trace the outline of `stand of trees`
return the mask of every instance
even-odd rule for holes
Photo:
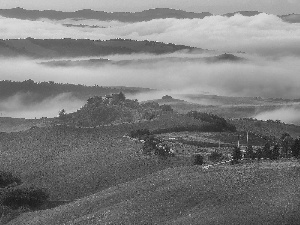
[[[18,187],[22,182],[20,178],[9,172],[0,171],[0,187],[4,188],[0,194],[0,224],[6,223],[18,216],[21,213],[33,210],[37,210],[49,199],[49,195],[47,191],[43,189],[39,188],[31,187],[28,188],[24,187]]]
[[[236,132],[236,127],[232,124],[229,123],[223,118],[213,114],[200,112],[195,111],[191,111],[187,113],[187,116],[193,117],[195,119],[201,120],[201,121],[209,123],[209,124],[206,128],[208,131],[205,132],[220,132],[225,131]]]
[[[263,148],[259,148],[255,151],[254,151],[252,146],[251,145],[247,146],[244,158],[253,160],[256,159],[261,160],[259,159],[265,158],[263,159],[277,160],[281,157],[287,158],[294,157],[299,159],[300,157],[300,138],[298,138],[294,140],[287,134],[283,134],[281,140],[281,146],[278,144],[273,145],[275,146],[271,146],[271,144],[267,142],[264,146]],[[235,147],[232,153],[232,158],[233,162],[237,162],[242,158],[242,154],[239,148]]]
[[[153,136],[154,135],[151,135],[147,136],[143,145],[143,154],[150,155],[156,155],[165,158],[170,156],[174,156],[174,154],[171,150],[167,143],[165,143],[159,139]]]

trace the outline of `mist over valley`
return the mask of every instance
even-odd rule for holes
[[[154,8],[131,12],[105,12],[103,3],[103,10],[89,9],[70,10],[80,3],[74,0],[64,12],[56,8],[61,4],[67,4],[67,0],[48,9],[36,10],[20,8],[0,9],[0,224],[56,225],[61,224],[277,224],[298,224],[300,205],[299,191],[300,125],[300,24],[299,9],[289,13],[278,14],[278,12],[291,12],[291,5],[298,5],[292,0],[283,3],[276,0],[255,2],[231,0],[237,7],[230,7],[219,2],[217,11],[223,13],[202,12],[195,8],[195,12],[187,12],[185,6],[175,9],[161,0],[159,5],[167,8]],[[134,0],[122,0],[128,3],[138,6]],[[222,12],[227,8],[238,9],[234,11]],[[281,10],[275,9],[275,5],[283,6]],[[213,0],[203,4],[213,5]],[[180,1],[173,1],[177,6]],[[157,5],[155,0],[150,4]]]

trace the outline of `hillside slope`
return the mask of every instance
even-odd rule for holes
[[[170,167],[178,165],[172,163],[158,161],[154,158],[149,159],[141,156],[140,151],[143,145],[139,142],[135,142],[123,136],[130,133],[130,131],[140,129],[149,129],[151,130],[181,126],[185,127],[191,125],[202,126],[207,123],[192,118],[174,114],[173,115],[165,114],[154,120],[135,123],[127,123],[115,125],[106,125],[95,128],[77,128],[69,126],[53,126],[41,128],[35,127],[29,130],[15,133],[0,133],[0,170],[11,171],[20,174],[25,186],[36,185],[34,186],[43,187],[49,190],[51,199],[58,200],[72,200],[117,184],[129,181],[142,176]]]
[[[247,166],[228,166],[218,167],[206,170],[199,166],[168,169],[131,182],[116,186],[64,206],[49,210],[25,214],[8,224],[54,225],[63,224],[144,224],[243,224],[298,224],[300,217],[299,211],[300,195],[299,187],[300,183],[300,173],[299,162],[282,162],[281,163],[251,164]]]

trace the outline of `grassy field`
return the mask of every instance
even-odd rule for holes
[[[61,126],[44,128],[36,128],[21,132],[0,134],[0,170],[9,171],[19,174],[24,182],[23,186],[32,186],[43,187],[49,190],[51,199],[54,200],[71,200],[91,194],[117,184],[129,181],[166,168],[181,165],[182,163],[167,161],[162,161],[155,158],[145,158],[140,153],[142,144],[123,137],[132,127],[126,124],[117,126],[109,126],[98,128],[74,128]]]
[[[188,224],[289,224],[299,224],[300,216],[300,193],[299,189],[300,181],[300,171],[299,162],[270,162],[233,166],[218,166],[206,170],[199,166],[180,167],[167,169],[133,181],[115,186],[69,204],[53,209],[25,214],[8,224],[56,225],[61,224]]]
[[[258,143],[265,144],[264,136],[276,133],[277,138],[286,130],[295,136],[300,128],[279,123],[245,120],[233,120],[239,132],[186,132],[158,134],[165,139],[176,138],[188,142],[183,145],[184,154],[166,160],[141,154],[142,143],[126,137],[132,130],[145,129],[153,130],[172,127],[196,125],[200,127],[207,123],[175,113],[162,115],[154,120],[132,123],[110,124],[98,127],[82,128],[62,126],[33,127],[24,131],[8,133],[0,133],[0,170],[9,171],[19,174],[24,182],[21,186],[32,186],[46,188],[50,194],[50,203],[56,205],[60,202],[71,202],[70,204],[49,210],[21,215],[12,224],[186,224],[293,224],[298,218],[300,194],[297,188],[300,183],[299,163],[294,161],[273,163],[269,162],[246,164],[236,166],[222,165],[210,167],[206,169],[199,166],[193,166],[190,155],[196,152],[206,155],[213,150],[213,146],[203,148],[187,143],[196,142],[218,146],[219,139],[224,148],[219,149],[225,154],[230,153],[227,147],[236,143],[238,133],[242,144],[246,141],[245,131],[249,129],[249,139]]]

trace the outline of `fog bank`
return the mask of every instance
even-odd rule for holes
[[[67,113],[73,112],[75,111],[85,104],[85,102],[73,97],[70,93],[66,93],[62,94],[52,97],[47,98],[40,102],[31,102],[29,94],[23,94],[17,94],[6,99],[0,101],[0,113],[1,117],[6,117],[25,118],[29,119],[45,117],[56,117],[61,109],[65,109]]]
[[[127,64],[123,66],[112,65],[89,67],[51,67],[40,65],[33,61],[25,59],[0,59],[1,66],[1,73],[0,78],[3,80],[10,80],[23,81],[26,79],[31,79],[35,81],[54,81],[60,83],[68,83],[105,86],[120,86],[143,87],[162,90],[170,90],[184,94],[200,93],[215,94],[229,96],[247,96],[271,98],[300,98],[299,87],[300,89],[300,78],[298,73],[300,70],[300,58],[287,57],[274,60],[268,60],[258,57],[245,62],[224,62],[218,63],[188,62],[176,62],[165,60],[156,62],[148,65]]]
[[[275,120],[279,120],[286,123],[295,124],[300,125],[300,107],[285,107],[275,110],[268,111],[260,113],[254,117],[257,119],[262,120],[269,120],[267,119]]]
[[[75,21],[52,21],[48,20],[42,21],[32,21],[4,18],[0,16],[0,38],[6,39],[17,38],[25,38],[29,37],[45,39],[50,38],[84,38],[98,40],[98,39],[105,40],[113,38],[123,38],[139,40],[149,40],[188,45],[208,49],[215,49],[228,52],[234,52],[241,51],[268,56],[296,55],[300,57],[300,24],[293,24],[285,22],[275,15],[261,14],[251,17],[247,17],[240,15],[236,15],[232,17],[216,16],[206,17],[203,19],[161,19],[144,22],[135,23],[105,22],[93,20]],[[90,28],[68,27],[64,26],[65,22],[73,24],[81,23],[99,26],[105,28]]]

